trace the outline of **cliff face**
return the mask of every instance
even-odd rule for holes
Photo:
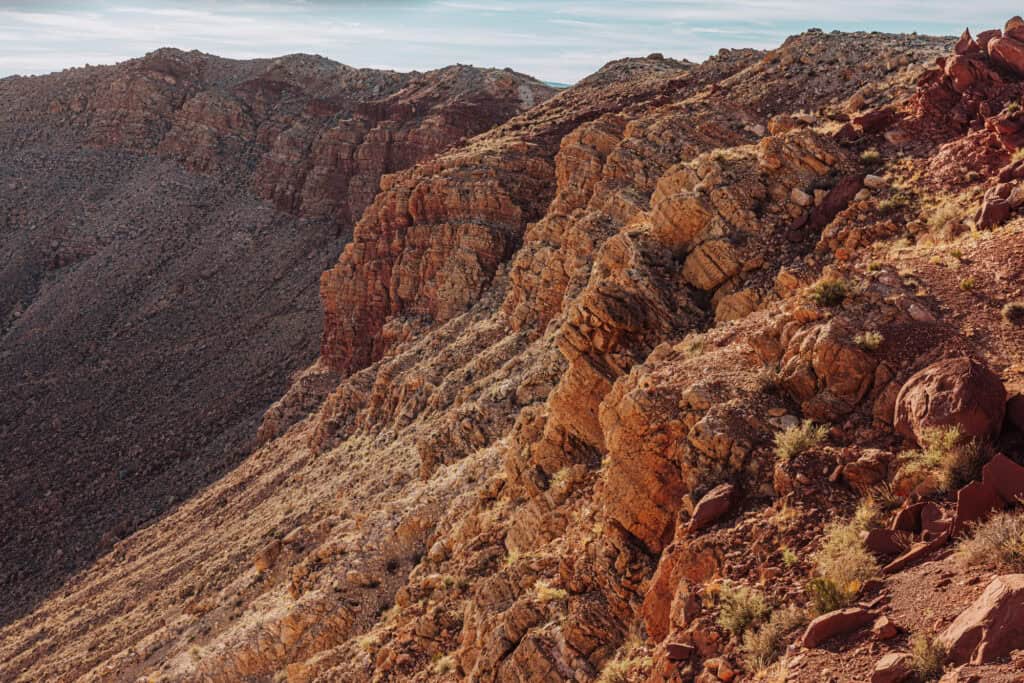
[[[549,97],[553,90],[519,73],[457,66],[421,75],[354,69],[314,56],[240,62],[164,49],[124,64],[0,81],[0,377],[7,396],[0,410],[0,494],[3,498],[0,582],[13,597],[0,610],[5,620],[18,613],[116,541],[185,499],[233,466],[251,449],[262,412],[284,391],[291,375],[314,360],[321,330],[316,281],[351,236],[352,221],[375,196],[382,175],[414,164]]]
[[[384,178],[339,259],[319,280],[325,318],[320,354],[263,417],[259,447],[234,470],[154,524],[119,542],[88,571],[0,633],[0,672],[12,680],[613,681],[819,680],[824,670],[851,682],[925,666],[929,651],[941,662],[974,660],[953,679],[1016,680],[1018,663],[996,660],[1012,630],[962,625],[961,612],[997,619],[1012,576],[982,594],[995,567],[953,563],[947,551],[970,525],[1024,493],[1024,420],[1019,416],[1024,363],[1019,337],[1024,231],[1014,212],[1024,204],[1017,136],[1024,74],[1011,59],[1024,21],[1010,21],[1003,32],[955,41],[910,35],[804,33],[771,52],[725,51],[699,65],[652,57],[615,62],[572,88],[445,153]],[[938,456],[930,428],[951,426],[982,439],[973,446],[948,435]],[[948,453],[975,455],[951,467]],[[990,633],[976,649],[968,634]]]

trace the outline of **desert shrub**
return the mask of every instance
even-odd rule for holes
[[[770,613],[770,609],[763,593],[756,589],[736,584],[726,583],[721,588],[719,594],[719,607],[718,624],[734,635],[739,637],[750,627],[766,618]]]
[[[1021,104],[1015,101],[1011,101],[1006,104],[1002,109],[1002,113],[1011,114],[1021,111]],[[1018,150],[1019,153],[1022,150]]]
[[[788,428],[775,434],[774,441],[776,458],[785,462],[822,443],[826,437],[829,429],[829,425],[816,425],[810,420],[804,420],[800,425]]]
[[[432,674],[436,676],[444,675],[455,671],[457,667],[454,656],[449,654],[441,657],[434,661],[431,670]]]
[[[769,620],[756,629],[749,629],[744,634],[741,647],[744,661],[749,671],[760,671],[770,666],[786,651],[786,637],[807,622],[806,612],[792,604],[784,608],[773,611]]]
[[[959,286],[961,290],[966,291],[970,291],[974,289],[976,285],[976,281],[973,276],[969,276],[962,279]]]
[[[565,600],[569,597],[566,590],[552,586],[548,581],[541,580],[536,582],[535,587],[536,595],[539,600],[543,602],[547,602]]]
[[[911,666],[919,681],[929,681],[937,679],[943,672],[947,652],[937,641],[921,634],[916,634],[910,640],[912,661]]]
[[[875,351],[880,347],[884,340],[884,336],[880,333],[876,331],[864,331],[855,336],[854,341],[856,345],[862,349],[869,351]]]
[[[1004,305],[1001,312],[1004,320],[1009,323],[1016,325],[1024,324],[1024,301],[1014,301]]]
[[[903,467],[904,471],[910,474],[920,472],[934,475],[940,491],[948,491],[962,486],[978,477],[985,460],[986,452],[979,442],[964,437],[957,426],[927,428],[920,437],[921,449],[902,453]]]
[[[879,567],[877,562],[864,546],[861,539],[867,513],[862,513],[853,517],[850,521],[833,523],[826,527],[824,541],[814,557],[817,576],[810,583],[808,587],[817,612],[824,613],[850,604],[859,591],[865,581],[877,575]]]
[[[863,151],[860,156],[861,163],[866,166],[875,167],[881,164],[882,160],[880,152],[877,149],[871,148]]]
[[[1024,159],[1024,147],[1015,151],[1011,157],[1011,162],[1018,162]]]
[[[653,663],[651,657],[640,654],[629,655],[626,653],[635,653],[640,646],[639,638],[631,637],[622,647],[617,655],[605,664],[598,678],[596,683],[629,683],[631,674],[639,672],[646,674],[650,669]]]
[[[812,302],[820,306],[831,307],[835,307],[841,304],[847,296],[848,292],[848,287],[845,281],[833,278],[822,278],[815,283],[809,288],[808,295]]]
[[[944,228],[949,222],[960,220],[961,212],[957,205],[951,201],[948,200],[941,203],[932,210],[926,221],[928,226],[932,230],[938,230]]]
[[[795,566],[800,561],[795,551],[787,547],[781,550],[781,557],[783,564],[787,567]]]
[[[959,553],[962,559],[970,565],[992,566],[1002,571],[1013,572],[1024,572],[1024,512],[998,512],[982,522],[973,526],[968,537],[960,544]]]

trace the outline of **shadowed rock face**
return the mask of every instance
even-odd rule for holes
[[[321,320],[317,280],[351,236],[351,224],[376,195],[381,175],[410,166],[547,98],[553,90],[519,73],[458,66],[424,74],[360,70],[308,55],[240,62],[166,49],[116,66],[78,69],[43,77],[3,79],[0,86],[0,375],[5,397],[0,413],[1,584],[10,598],[0,608],[0,618],[12,617],[64,576],[228,470],[250,449],[262,411],[283,393],[290,375],[316,356]]]

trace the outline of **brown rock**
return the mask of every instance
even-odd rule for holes
[[[901,652],[893,652],[885,655],[879,659],[872,673],[871,683],[900,683],[914,675],[913,658],[910,654]]]
[[[815,618],[807,627],[802,637],[801,642],[804,647],[813,648],[833,637],[853,632],[872,622],[875,617],[872,613],[861,608],[848,608],[827,613]]]
[[[941,534],[937,538],[915,544],[908,550],[888,564],[884,566],[882,570],[884,574],[890,574],[898,572],[933,552],[944,545],[948,540],[950,536],[949,532]]]
[[[988,53],[993,61],[1020,76],[1024,76],[1024,43],[1011,37],[1004,36],[991,39],[987,46]]]
[[[957,426],[965,436],[985,438],[997,435],[1001,428],[1005,407],[1006,393],[1001,380],[988,368],[972,359],[962,357],[939,361],[923,369],[908,379],[899,392],[893,424],[897,432],[919,442],[924,429],[932,427]]]
[[[667,658],[671,661],[688,661],[692,656],[695,650],[693,646],[685,643],[671,642],[666,645]]]
[[[872,632],[875,638],[879,640],[887,640],[896,636],[899,632],[899,628],[886,616],[881,616],[872,624]]]
[[[735,487],[731,484],[726,483],[715,487],[701,498],[694,509],[693,514],[688,525],[688,531],[695,532],[712,524],[718,519],[729,512],[733,504],[735,493]]]
[[[948,650],[950,660],[957,664],[972,663],[979,664],[992,662],[1008,655],[1012,650],[1024,648],[1024,621],[1021,617],[1024,612],[1024,574],[998,576],[990,583],[981,596],[948,627],[938,636],[937,641]]]
[[[984,200],[975,220],[980,228],[986,229],[998,226],[1007,221],[1012,213],[1012,208],[1010,204],[1006,199],[998,197],[989,197]]]
[[[968,529],[970,525],[987,517],[991,512],[1003,508],[1004,502],[998,492],[989,480],[971,482],[958,491],[956,513],[951,531],[952,535],[959,535]]]
[[[982,478],[983,482],[992,486],[1006,504],[1013,504],[1024,496],[1024,468],[1000,453],[994,456],[983,466]]]
[[[954,47],[954,53],[957,55],[962,55],[972,53],[976,53],[980,51],[979,47],[972,37],[968,28],[965,30]]]
[[[1004,36],[1018,40],[1024,40],[1024,20],[1019,16],[1014,16],[1005,23],[1003,33]]]
[[[866,549],[878,555],[887,556],[898,555],[906,550],[905,533],[889,529],[876,528],[869,531],[864,541]]]
[[[992,29],[980,32],[976,38],[976,41],[981,51],[986,52],[987,54],[989,42],[993,39],[1002,36],[1001,30],[997,29]]]

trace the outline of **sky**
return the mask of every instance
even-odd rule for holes
[[[791,0],[719,0],[711,3],[692,0],[384,0],[252,0],[246,1],[190,0],[0,0],[0,75],[48,73],[72,66],[115,63],[166,46],[203,51],[231,58],[271,57],[298,52],[317,54],[354,66],[422,71],[456,63],[513,68],[547,81],[572,83],[617,58],[661,52],[668,56],[699,61],[723,47],[775,48],[787,36],[811,28],[958,35],[967,25],[976,30],[1001,26],[1013,13],[1024,11],[1018,2],[983,0],[861,0],[854,2]]]

